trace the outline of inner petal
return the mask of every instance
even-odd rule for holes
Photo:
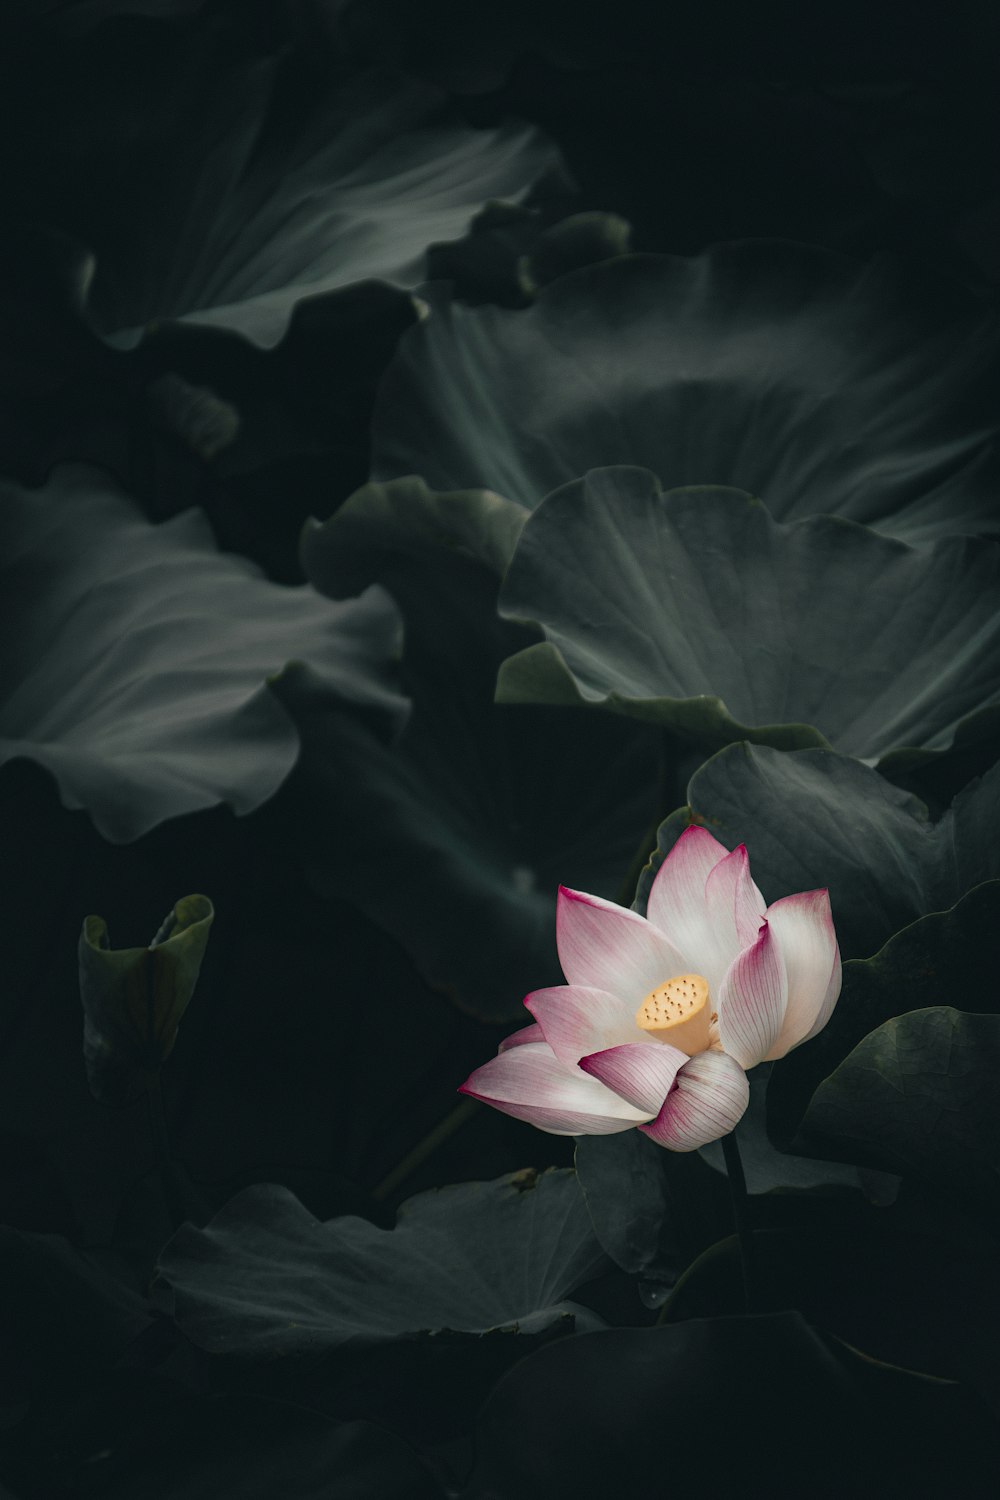
[[[708,1050],[712,1041],[712,1024],[716,1018],[712,1010],[708,982],[701,974],[685,973],[667,980],[650,991],[639,1006],[635,1018],[637,1026],[652,1038],[667,1043],[690,1056]]]

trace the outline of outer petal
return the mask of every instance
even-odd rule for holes
[[[828,892],[824,889],[791,895],[776,902],[768,909],[767,916],[787,977],[788,999],[783,1023],[766,1056],[777,1059],[817,1033],[826,1024],[839,996],[841,984],[841,965]]]
[[[647,907],[648,920],[663,932],[683,957],[681,968],[675,972],[695,971],[702,974],[708,981],[713,995],[717,995],[723,978],[742,947],[736,935],[734,886],[731,880],[720,880],[708,891],[709,875],[730,853],[706,829],[692,825],[684,831],[666,857],[651,886]]]
[[[545,1039],[542,1029],[537,1023],[532,1023],[518,1030],[500,1042],[498,1050],[501,1053],[511,1048],[529,1043],[543,1043]]]
[[[745,1073],[733,1058],[722,1052],[707,1051],[690,1058],[677,1075],[676,1086],[668,1095],[656,1119],[637,1127],[659,1144],[676,1151],[692,1151],[733,1131],[746,1109],[749,1101],[749,1084]]]
[[[550,1133],[561,1134],[607,1134],[620,1132],[650,1118],[651,1112],[635,1109],[596,1080],[558,1060],[546,1044],[526,1043],[499,1054],[470,1075],[459,1091]]]
[[[719,993],[717,1008],[720,1039],[723,1049],[746,1070],[770,1055],[780,1033],[785,1016],[788,990],[785,965],[769,924],[765,923],[756,942],[736,959],[726,976]]]
[[[749,859],[745,845],[741,844],[713,867],[706,881],[706,901],[710,911],[721,921],[726,912],[731,912],[736,951],[749,947],[757,938],[766,914],[766,901],[750,875]]]
[[[587,1074],[598,1079],[627,1102],[649,1114],[659,1114],[680,1070],[690,1060],[686,1054],[669,1045],[653,1042],[649,1044],[634,1043],[617,1046],[581,1059],[580,1066]]]
[[[585,1055],[628,1042],[657,1044],[642,1032],[635,1022],[635,1006],[606,991],[577,985],[568,985],[538,990],[527,996],[524,1003],[537,1020],[541,1034],[536,1040],[545,1040],[560,1061],[573,1066]]]
[[[684,969],[678,952],[656,927],[638,914],[598,897],[560,887],[557,904],[557,945],[560,962],[569,985],[597,988],[619,996],[635,1010],[652,988]]]

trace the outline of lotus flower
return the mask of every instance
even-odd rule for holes
[[[730,852],[701,826],[687,828],[664,860],[650,890],[646,917],[595,896],[560,887],[557,908],[557,947],[567,984],[533,991],[524,1002],[536,1021],[502,1043],[498,1056],[473,1072],[460,1091],[554,1134],[611,1134],[637,1126],[659,1144],[677,1151],[695,1150],[733,1130],[749,1103],[748,1068],[780,1057],[818,1033],[827,1022],[841,990],[841,963],[826,889],[786,896],[768,907],[752,879],[745,845]]]

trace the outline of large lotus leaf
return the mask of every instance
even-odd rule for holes
[[[993,1017],[1000,1012],[996,988],[1000,926],[1000,880],[990,880],[970,891],[949,911],[927,915],[894,936],[874,958],[845,962],[841,996],[825,1028],[813,1039],[773,1064],[767,1094],[768,1130],[781,1149],[800,1149],[797,1133],[812,1096],[828,1077],[872,1032],[895,1017],[944,1005]],[[813,1138],[801,1148],[809,1155],[820,1155]],[[836,1150],[826,1153],[841,1159]]]
[[[828,887],[841,951],[845,958],[870,956],[897,932],[922,916],[950,908],[972,887],[1000,875],[1000,851],[995,834],[1000,818],[1000,765],[966,788],[937,822],[931,822],[924,805],[860,762],[824,749],[783,752],[743,742],[729,746],[702,766],[688,784],[688,815],[666,819],[659,832],[657,847],[640,876],[634,908],[644,915],[650,887],[665,856],[689,820],[703,824],[728,848],[746,844],[754,877],[768,903],[795,892]]]
[[[499,1381],[482,1409],[477,1430],[477,1463],[463,1500],[518,1496],[518,1500],[547,1500],[557,1494],[595,1500],[611,1495],[811,1496],[839,1500],[846,1494],[930,1496],[953,1488],[964,1495],[989,1495],[996,1485],[997,1467],[988,1405],[961,1385],[882,1365],[810,1327],[797,1311],[763,1316],[702,1318],[653,1328],[614,1328],[555,1343],[522,1360]]]
[[[146,207],[143,255],[136,255],[135,228],[116,239],[101,225],[76,229],[98,252],[93,301],[105,329],[124,331],[154,319],[184,317],[237,330],[261,346],[279,341],[297,299],[372,278],[412,287],[424,277],[427,246],[462,234],[471,215],[489,198],[518,197],[559,160],[554,147],[534,128],[513,121],[480,130],[442,118],[443,97],[436,89],[375,70],[352,78],[331,74],[322,88],[302,78],[293,130],[272,95],[289,84],[269,59],[225,69],[213,95],[199,97],[200,133],[184,134],[189,171],[163,173],[164,197]]]
[[[549,495],[526,522],[500,594],[500,611],[505,617],[538,622],[547,638],[504,663],[498,682],[498,700],[593,704],[660,724],[708,746],[747,738],[786,749],[828,744],[851,755],[874,758],[898,746],[947,749],[963,719],[1000,702],[1000,546],[967,538],[943,539],[930,548],[916,548],[840,518],[815,517],[785,525],[773,520],[764,505],[737,491],[702,486],[664,493],[649,470],[621,467],[597,470]]]
[[[443,91],[381,67],[360,68],[316,15],[226,3],[194,16],[116,16],[78,36],[29,36],[11,52],[5,99],[6,117],[19,125],[0,142],[0,156],[13,217],[51,225],[85,244],[97,258],[92,304],[104,331],[135,331],[150,320],[187,316],[236,328],[258,343],[275,344],[298,297],[374,277],[412,286],[425,275],[424,254],[431,243],[461,235],[471,215],[490,198],[518,198],[560,161],[556,149],[537,129],[513,121],[474,129],[449,112]]]
[[[804,1117],[797,1141],[802,1149],[815,1148],[846,1159],[904,1174],[913,1174],[950,1193],[958,1193],[996,1225],[1000,1224],[1000,1099],[996,1087],[1000,1058],[1000,1014],[973,1014],[944,1004],[892,1017],[863,1039],[815,1092]],[[953,989],[945,975],[944,993]]]
[[[607,1267],[573,1171],[521,1172],[489,1182],[463,1184],[420,1194],[402,1206],[394,1230],[381,1229],[361,1218],[343,1217],[320,1224],[286,1189],[273,1185],[255,1186],[236,1196],[203,1230],[185,1223],[165,1247],[158,1262],[159,1275],[172,1291],[175,1320],[190,1339],[212,1352],[267,1358],[283,1355],[317,1355],[348,1347],[360,1349],[427,1331],[448,1330],[478,1333],[498,1327],[537,1331],[567,1315],[563,1299]]]
[[[262,804],[284,780],[299,754],[296,729],[268,683],[291,660],[303,662],[318,690],[399,723],[406,704],[391,685],[393,659],[399,651],[399,613],[381,590],[348,605],[335,606],[306,586],[288,588],[269,583],[244,559],[218,552],[203,514],[187,511],[159,527],[151,526],[105,476],[82,468],[64,468],[38,493],[7,486],[4,498],[2,701],[0,708],[0,760],[23,756],[43,764],[56,778],[65,806],[87,809],[105,837],[126,843],[168,818],[225,802],[242,814]]]
[[[988,370],[996,363],[997,333],[994,318],[956,301],[950,288],[903,288],[882,262],[862,266],[819,249],[780,242],[736,242],[689,259],[661,256],[624,257],[562,277],[543,290],[534,307],[522,312],[465,308],[437,298],[432,318],[404,338],[382,387],[375,422],[374,476],[382,480],[419,472],[437,490],[491,488],[526,507],[592,468],[623,464],[647,466],[669,488],[692,485],[734,486],[760,496],[781,521],[822,513],[841,515],[915,541],[997,526],[996,419]]]

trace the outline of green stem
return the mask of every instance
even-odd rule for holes
[[[470,1098],[463,1098],[457,1106],[425,1136],[421,1139],[372,1191],[372,1197],[380,1201],[391,1197],[404,1182],[432,1155],[434,1151],[462,1127],[480,1108],[479,1102]]]
[[[722,1146],[729,1184],[734,1219],[740,1247],[745,1309],[748,1314],[757,1310],[758,1279],[755,1246],[745,1176],[735,1131],[722,1137]]]

